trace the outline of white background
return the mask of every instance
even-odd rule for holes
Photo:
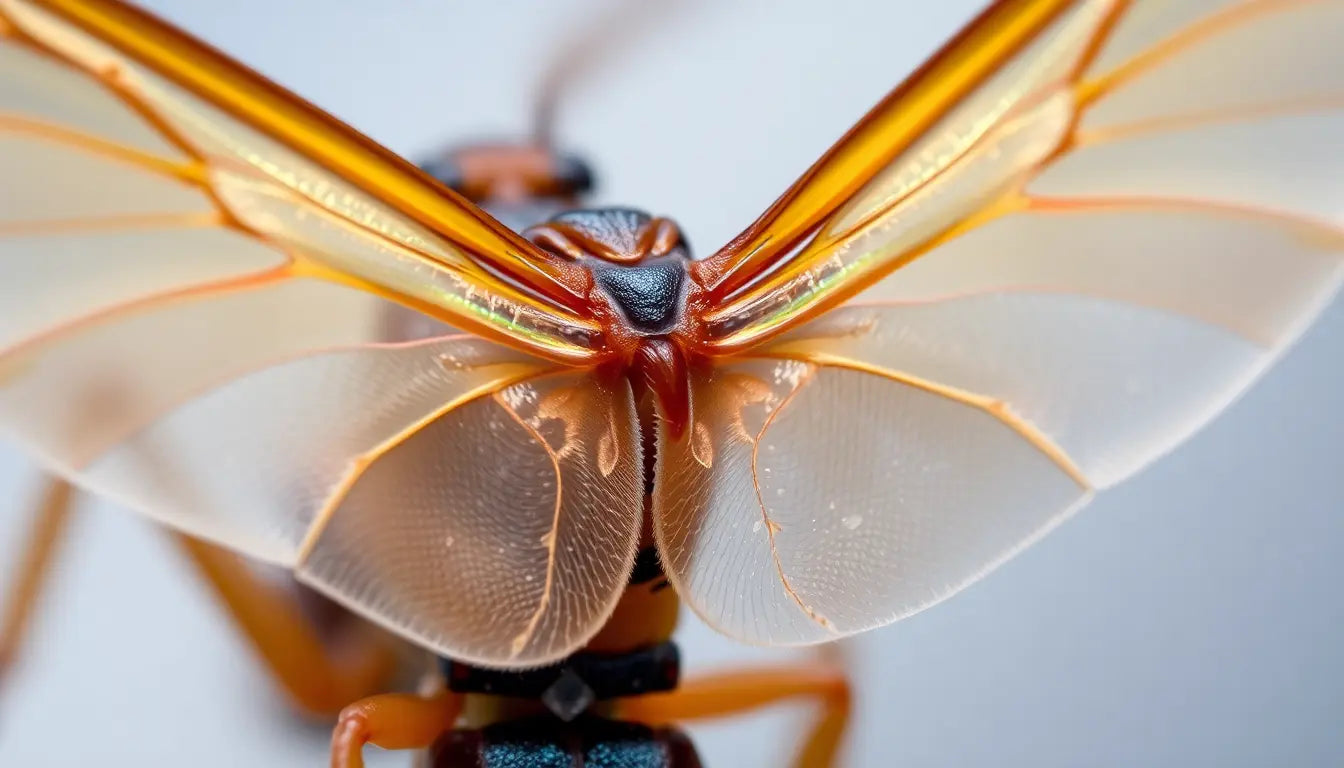
[[[1100,501],[991,577],[944,605],[849,644],[860,693],[851,764],[869,766],[1344,765],[1344,599],[1338,594],[1344,571],[1344,404],[1344,306],[1337,302],[1297,348],[1242,401],[1178,452]],[[699,250],[710,250],[733,236],[839,135],[974,11],[974,2],[743,2],[684,5],[608,60],[562,104],[560,138],[588,155],[600,174],[601,201],[633,204],[678,218]],[[137,518],[91,504],[79,516],[20,669],[0,687],[0,764],[9,768],[49,766],[324,766],[325,733],[296,727],[240,641],[165,540]],[[531,90],[560,40],[592,18],[602,2],[355,2],[351,0],[155,0],[149,5],[413,159],[448,141],[515,134],[525,131]],[[709,766],[761,766],[782,763],[806,708],[787,707],[770,714],[693,730]],[[0,458],[0,559],[12,562],[33,485],[30,465],[9,448]],[[691,670],[789,655],[735,646],[687,617],[680,639]]]

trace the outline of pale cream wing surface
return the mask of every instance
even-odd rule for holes
[[[748,291],[719,318],[726,334],[765,340],[746,352],[758,362],[718,368],[698,381],[688,438],[665,446],[672,461],[659,481],[660,538],[672,578],[700,615],[730,634],[760,644],[814,642],[894,621],[952,595],[1047,531],[1093,495],[1135,473],[1207,423],[1273,362],[1335,295],[1344,273],[1344,179],[1339,162],[1344,123],[1344,4],[1336,2],[1140,2],[1077,4],[1023,51],[1027,55],[1092,14],[1101,21],[1079,41],[1076,74],[1025,85],[1011,106],[983,124],[954,109],[924,142],[931,146],[968,131],[977,138],[958,149],[906,155],[852,199],[799,254],[790,288],[773,295]],[[845,303],[800,327],[792,319],[839,297]]]
[[[441,653],[496,665],[526,666],[565,655],[595,632],[624,584],[637,533],[640,485],[628,390],[587,380],[556,378],[557,365],[449,327],[478,327],[555,357],[582,356],[587,323],[546,305],[516,302],[455,246],[302,156],[31,2],[0,0],[0,308],[0,429],[56,471],[157,520],[295,570],[335,598]],[[405,337],[409,307],[428,312],[430,338]],[[393,480],[400,496],[381,494]],[[471,604],[494,611],[466,615]]]
[[[559,358],[585,359],[584,337],[595,325],[547,303],[528,300],[487,272],[454,245],[280,143],[30,1],[1,0],[0,7],[0,59],[5,83],[0,89],[0,161],[26,183],[6,190],[3,230],[19,234],[132,228],[152,231],[213,224],[265,243],[293,276],[315,276],[342,281],[419,306],[451,324],[471,324]]]
[[[1023,544],[1021,532],[1042,526],[1041,505],[1056,519],[1087,496],[1087,491],[1053,456],[989,408],[894,378],[797,360],[762,360],[719,367],[694,388],[696,419],[690,439],[659,444],[664,463],[657,494],[658,539],[667,569],[696,612],[725,634],[758,644],[820,643],[907,615],[993,566]]]
[[[567,656],[589,639],[605,621],[625,587],[638,543],[643,497],[642,462],[633,399],[624,380],[604,382],[582,372],[532,379],[455,407],[414,431],[386,444],[356,468],[322,514],[328,520],[306,541],[299,577],[353,608],[460,660],[491,666],[536,666]]]

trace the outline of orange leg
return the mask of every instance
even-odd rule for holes
[[[399,661],[396,642],[380,630],[360,622],[338,636],[325,636],[303,615],[295,592],[258,576],[240,558],[219,548],[181,534],[171,534],[214,591],[234,621],[297,708],[312,717],[331,718],[347,704],[388,686]],[[14,571],[0,624],[0,679],[15,661],[70,516],[75,489],[65,480],[51,477],[33,517],[30,536]]]
[[[800,665],[740,672],[727,672],[688,681],[672,692],[622,699],[617,714],[621,718],[657,725],[730,716],[795,698],[809,698],[821,701],[822,709],[794,763],[798,768],[829,768],[835,764],[851,708],[851,689],[845,673],[838,666],[814,663],[804,663]]]
[[[51,477],[48,481],[34,515],[29,539],[21,554],[14,572],[3,616],[0,620],[0,679],[15,662],[46,577],[51,569],[58,546],[69,520],[73,491],[72,487],[62,479]]]
[[[286,586],[273,583],[258,574],[239,557],[214,545],[178,533],[173,536],[221,601],[237,627],[250,642],[265,665],[299,710],[313,717],[328,718],[347,705],[378,690],[385,690],[397,670],[399,659],[397,642],[381,630],[362,622],[355,623],[338,637],[325,637],[301,611],[297,594]]]
[[[372,744],[387,749],[426,749],[445,731],[451,727],[462,710],[463,698],[460,694],[442,691],[430,696],[403,694],[387,694],[369,697],[346,707],[341,713],[333,732],[331,751],[331,768],[363,768],[362,749],[365,744]]]

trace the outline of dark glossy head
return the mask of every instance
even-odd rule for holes
[[[547,251],[575,264],[570,284],[585,296],[589,315],[601,324],[612,355],[629,375],[637,393],[650,392],[658,399],[665,422],[679,436],[689,415],[689,395],[686,385],[687,347],[699,331],[686,309],[691,286],[689,247],[674,221],[629,208],[573,209],[592,184],[592,175],[582,161],[555,153],[543,145],[491,144],[458,148],[422,165],[423,169]]]
[[[697,333],[686,310],[691,284],[691,253],[677,226],[670,220],[627,208],[600,208],[565,212],[523,232],[528,239],[557,256],[574,261],[592,276],[588,296],[593,314],[603,325],[604,334],[623,362],[639,395],[644,389],[654,394],[661,405],[661,414],[677,436],[689,415],[689,397],[686,386],[687,342]]]
[[[571,211],[556,215],[545,223],[528,229],[524,235],[550,252],[583,264],[592,274],[595,288],[621,316],[630,330],[645,337],[672,333],[681,321],[690,253],[679,229],[671,220],[653,217],[642,211],[625,208],[602,208]]]

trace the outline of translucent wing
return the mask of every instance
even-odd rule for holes
[[[5,79],[0,95],[0,159],[7,178],[24,180],[7,186],[1,231],[12,237],[127,230],[150,234],[191,227],[221,229],[271,253],[271,266],[288,278],[315,277],[356,286],[426,312],[446,322],[561,362],[591,362],[599,345],[596,324],[564,308],[576,295],[561,284],[572,275],[562,264],[378,146],[217,53],[129,7],[105,0],[0,1],[0,63]],[[181,276],[155,288],[180,288],[220,276],[209,272],[199,280]],[[538,292],[526,294],[493,275],[491,268]],[[47,287],[20,273],[31,284],[10,285],[23,294]],[[226,272],[259,272],[251,263]],[[94,267],[97,260],[86,255],[79,266]],[[122,295],[97,297],[111,306]],[[63,275],[78,279],[72,263]]]
[[[0,0],[0,347],[0,429],[69,477],[164,522],[298,570],[299,576],[360,611],[447,655],[493,665],[526,666],[565,655],[595,632],[622,588],[635,543],[641,486],[629,391],[565,370],[590,362],[600,344],[595,325],[566,309],[564,276],[544,254],[362,137],[179,33],[119,3]],[[395,331],[410,312],[431,319],[429,338],[408,338]]]
[[[683,597],[711,625],[733,637],[762,645],[818,642],[887,623],[940,599],[999,563],[1077,504],[1087,491],[1028,428],[999,418],[991,407],[892,377],[833,365],[764,359],[720,366],[693,387],[696,419],[688,440],[662,439],[655,507],[656,532],[667,572]]]
[[[491,666],[535,666],[570,655],[602,626],[626,585],[638,541],[643,498],[642,467],[633,400],[625,382],[602,383],[585,373],[530,380],[449,410],[358,460],[321,510],[304,543],[298,575],[363,612],[458,659]]]
[[[1138,2],[1074,2],[1047,14],[972,87],[941,107],[923,132],[819,215],[804,239],[763,268],[747,250],[753,230],[712,260],[704,275],[736,288],[711,318],[716,350],[737,354],[695,383],[695,421],[681,442],[665,436],[661,454],[671,458],[658,495],[661,540],[673,580],[703,616],[732,635],[764,643],[811,642],[887,623],[950,596],[1032,541],[1100,490],[1133,474],[1210,420],[1276,358],[1335,293],[1344,273],[1344,178],[1336,164],[1344,122],[1344,4],[1333,2]],[[1000,2],[916,78],[938,93],[937,61],[978,61],[968,42],[993,60],[991,45],[1031,18],[1030,8]],[[920,86],[907,84],[878,109],[899,109]],[[784,238],[771,228],[786,199],[756,227]],[[806,176],[791,198],[803,199],[810,187]]]

